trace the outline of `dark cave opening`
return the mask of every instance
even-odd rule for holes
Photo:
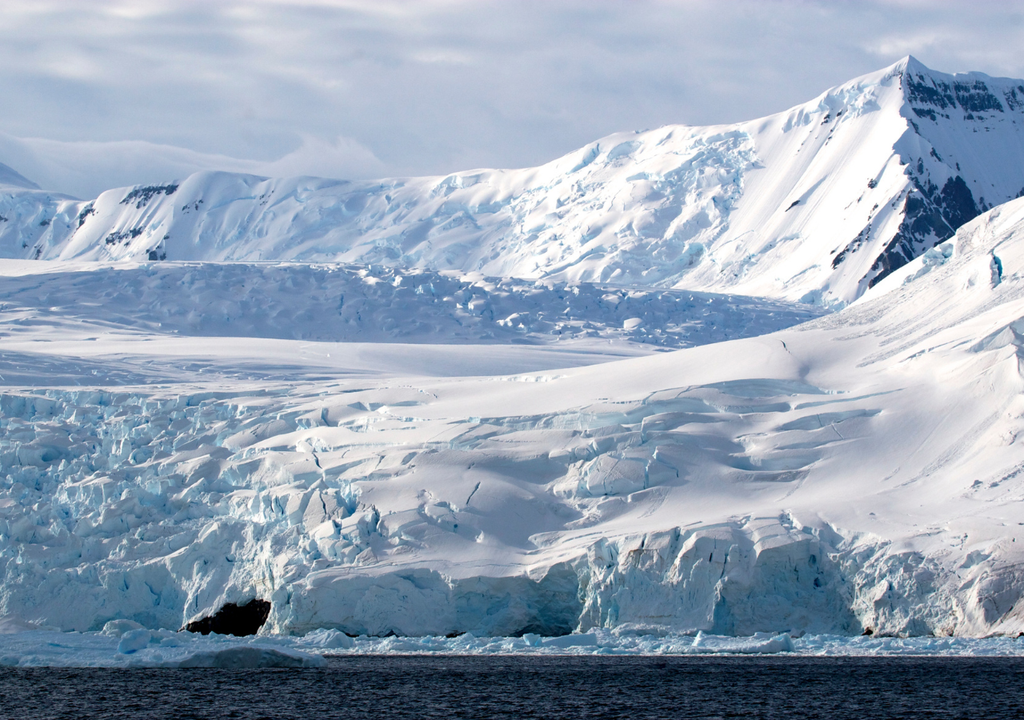
[[[185,628],[189,632],[198,633],[206,635],[211,633],[225,635],[244,636],[255,635],[265,623],[271,610],[271,602],[259,599],[254,599],[242,605],[231,603],[226,604],[213,615],[188,623]]]

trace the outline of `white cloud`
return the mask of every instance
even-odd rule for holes
[[[287,176],[308,175],[346,179],[376,177],[383,175],[386,169],[382,162],[367,149],[350,138],[339,137],[329,140],[307,135],[302,137],[302,143],[299,148],[277,160],[270,162],[253,163],[251,172],[262,175],[273,176]]]
[[[0,134],[0,156],[5,163],[45,189],[85,199],[94,197],[104,190],[137,184],[169,182],[202,170],[221,170],[273,177],[307,175],[348,179],[376,177],[383,174],[384,167],[368,150],[351,139],[339,138],[329,141],[306,136],[298,148],[278,159],[266,162],[198,152],[184,148],[139,141],[92,142],[88,141],[68,142],[34,138],[24,139]]]
[[[289,172],[350,176],[439,173],[480,166],[523,166],[543,162],[611,132],[676,123],[701,124],[758,117],[811,98],[828,87],[912,54],[934,68],[1024,77],[1022,2],[835,1],[827,0],[516,0],[219,0],[215,3],[185,0],[7,0],[0,30],[0,97],[4,97],[0,159],[31,177],[34,171],[3,152],[13,137],[43,137],[70,145],[27,144],[36,154],[37,181],[66,177],[66,187],[93,187],[79,163],[108,156],[123,158],[125,172],[109,161],[94,177],[128,182],[127,169],[162,172],[229,161]],[[111,143],[104,152],[92,152],[90,143]]]

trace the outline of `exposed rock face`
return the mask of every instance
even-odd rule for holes
[[[877,257],[865,279],[869,287],[929,249],[953,236],[957,229],[991,207],[983,196],[976,198],[964,177],[955,155],[944,156],[946,148],[950,128],[961,128],[975,134],[989,134],[1007,120],[1016,125],[1024,108],[1024,83],[971,76],[966,79],[934,73],[911,58],[905,64],[900,80],[906,100],[906,113],[913,138],[921,149],[928,148],[928,152],[900,154],[910,183],[903,200],[903,219],[896,233]],[[1019,196],[1021,191],[1011,195],[1012,185],[998,189],[991,182],[989,202],[997,204]],[[973,177],[975,188],[985,184]],[[961,149],[949,147],[951,153]]]
[[[929,249],[953,236],[957,228],[977,216],[980,212],[967,185],[959,175],[947,180],[940,191],[927,177],[923,181],[911,172],[910,176],[914,181],[913,186],[907,192],[903,208],[904,218],[896,234],[885,247],[872,266],[869,274],[866,278],[868,287],[872,287],[891,273],[922,254]]]

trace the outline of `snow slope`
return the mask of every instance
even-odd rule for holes
[[[13,258],[328,261],[482,273],[486,275],[670,287],[809,301],[832,306],[851,302],[878,280],[944,239],[979,212],[1018,196],[1024,188],[1024,81],[991,78],[978,73],[951,75],[933,72],[911,58],[830,90],[806,104],[766,118],[728,126],[704,127],[670,126],[651,131],[615,134],[541,167],[518,170],[477,170],[445,176],[352,183],[310,178],[273,179],[226,173],[202,173],[162,185],[111,190],[88,203],[10,187],[0,193],[0,255]]]
[[[506,635],[614,628],[618,635],[701,631],[725,635],[783,632],[983,635],[1024,631],[1024,544],[1020,438],[1024,425],[1020,355],[1024,294],[1024,203],[1023,199],[1000,207],[969,223],[956,237],[889,275],[858,302],[840,312],[770,334],[579,367],[469,376],[458,368],[487,366],[487,345],[450,346],[438,373],[417,372],[393,359],[428,346],[378,343],[372,368],[349,374],[308,358],[348,346],[279,337],[169,337],[157,327],[159,303],[145,301],[138,317],[84,307],[82,328],[47,317],[39,264],[21,264],[7,274],[16,329],[4,339],[1,375],[30,358],[35,387],[5,378],[0,413],[0,614],[70,630],[98,630],[115,618],[171,629],[256,597],[272,602],[267,631],[302,635],[323,627],[367,635]],[[125,288],[160,287],[172,299],[189,265],[143,265]],[[100,265],[97,281],[55,268],[54,291],[71,286],[81,305],[120,270]],[[258,283],[313,282],[315,271],[272,267],[252,275]],[[536,354],[565,352],[552,343],[526,348]],[[212,265],[208,271],[228,282],[234,268]],[[266,294],[267,316],[284,299]]]

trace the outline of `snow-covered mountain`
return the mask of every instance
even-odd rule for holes
[[[45,317],[47,293],[58,299],[72,278],[48,278],[51,263],[14,264],[2,285],[14,289],[0,359],[0,376],[31,362],[37,389],[7,385],[0,397],[0,615],[84,631],[116,619],[172,629],[256,598],[271,603],[267,628],[293,634],[323,627],[377,635],[558,633],[606,626],[621,634],[695,630],[744,635],[759,631],[983,635],[1024,631],[1024,575],[1021,330],[1024,313],[1024,199],[991,211],[875,286],[864,299],[841,311],[773,334],[576,368],[458,378],[485,346],[454,345],[436,371],[395,371],[409,345],[377,345],[377,361],[356,374],[352,344],[248,337],[189,337],[187,323],[173,322],[164,336],[147,311],[142,319],[89,309],[61,323]],[[144,291],[176,277],[172,266],[143,265],[133,277]],[[264,295],[268,311],[289,300],[284,292]],[[160,293],[172,303],[178,287],[169,281]],[[202,265],[188,271],[221,273],[218,265]]]
[[[482,170],[437,177],[350,183],[304,178],[276,180],[227,173],[203,173],[163,185],[110,190],[91,202],[73,201],[10,186],[0,196],[0,255],[17,258],[336,261],[441,270],[477,271],[493,276],[641,284],[839,304],[854,300],[878,280],[944,239],[980,212],[1024,192],[1024,81],[991,78],[977,73],[950,75],[933,72],[911,58],[828,91],[809,103],[763,119],[727,126],[705,127],[670,126],[651,131],[613,135],[541,167],[521,170]]]
[[[540,168],[364,183],[205,173],[174,183],[109,191],[90,203],[53,195],[0,165],[0,414],[0,630],[50,625],[63,630],[108,630],[96,643],[155,653],[181,627],[207,627],[231,608],[266,614],[262,633],[304,634],[324,647],[349,647],[345,633],[374,635],[552,635],[600,628],[604,638],[674,633],[813,633],[983,636],[1024,632],[1024,372],[1024,197],[1024,82],[934,73],[910,58],[785,113],[740,125],[616,135]],[[756,639],[755,647],[793,648],[789,637]]]

